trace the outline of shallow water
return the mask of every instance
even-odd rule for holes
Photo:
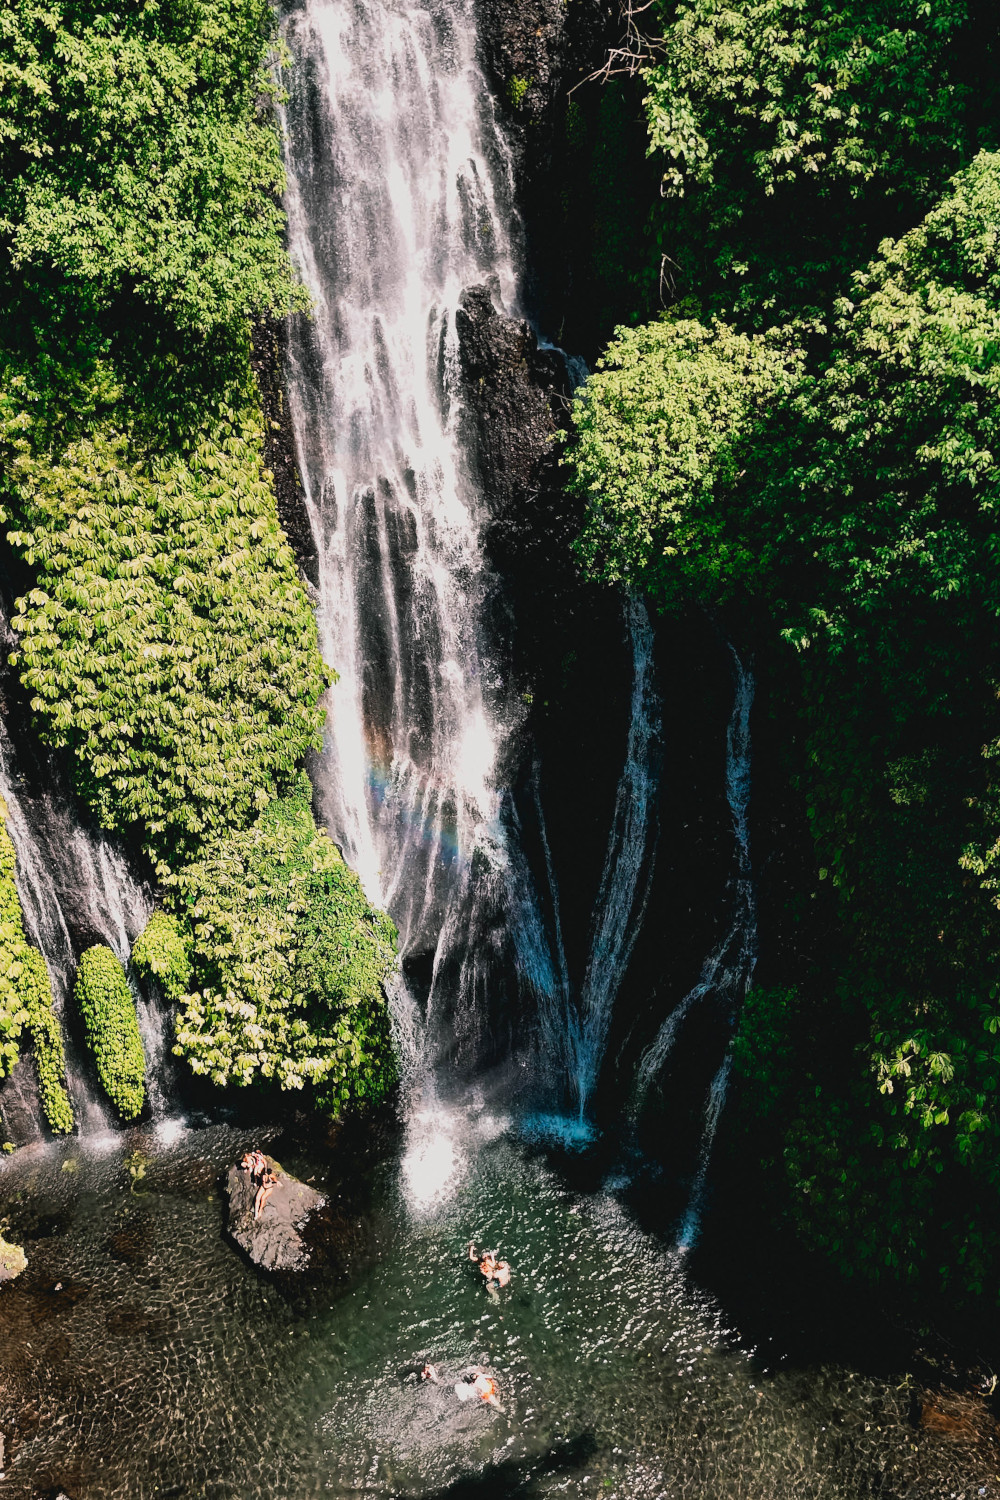
[[[360,1174],[334,1153],[284,1157],[286,1166],[322,1185],[340,1216],[339,1257],[311,1287],[276,1286],[263,1278],[224,1241],[218,1174],[249,1142],[235,1129],[162,1130],[21,1151],[0,1172],[2,1211],[29,1254],[29,1272],[0,1293],[0,1424],[9,1452],[3,1496],[33,1496],[62,1487],[75,1500],[268,1497],[603,1496],[625,1500],[696,1495],[702,1500],[957,1495],[965,1490],[931,1481],[904,1389],[833,1365],[762,1373],[687,1275],[685,1258],[641,1232],[613,1194],[574,1192],[501,1118],[428,1108]],[[494,1301],[465,1255],[469,1238],[500,1248],[514,1264],[514,1284]],[[502,1410],[457,1400],[453,1385],[472,1364],[486,1368],[499,1384]],[[442,1369],[441,1385],[421,1384],[415,1372],[426,1358]],[[995,1496],[990,1480],[967,1494]]]

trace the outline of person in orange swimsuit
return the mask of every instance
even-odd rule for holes
[[[496,1383],[491,1376],[481,1373],[476,1376],[473,1384],[473,1388],[483,1402],[499,1407],[499,1398]]]
[[[498,1389],[495,1380],[476,1366],[454,1385],[455,1396],[462,1402],[472,1401],[478,1396],[482,1402],[500,1408]]]

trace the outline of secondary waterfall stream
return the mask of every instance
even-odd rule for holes
[[[152,908],[152,893],[134,877],[120,849],[99,833],[81,824],[74,805],[58,784],[26,789],[21,784],[14,747],[0,719],[0,793],[7,807],[7,828],[17,853],[16,881],[27,937],[44,954],[51,979],[55,1012],[62,1018],[67,1054],[67,1081],[78,1129],[88,1135],[111,1127],[112,1112],[90,1081],[89,1071],[74,1041],[74,1029],[66,1024],[81,944],[105,943],[124,964]],[[6,1126],[20,1141],[41,1135],[41,1120],[28,1059],[22,1059],[4,1092],[3,1111]],[[162,1013],[149,996],[137,996],[151,1088],[155,1090],[157,1067],[165,1050]]]

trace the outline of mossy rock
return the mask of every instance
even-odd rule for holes
[[[176,1000],[188,988],[191,978],[190,940],[175,917],[161,910],[153,911],[146,926],[133,945],[130,962],[137,973],[158,983],[169,1000]]]
[[[130,1120],[140,1115],[145,1099],[145,1060],[134,1002],[123,967],[112,951],[103,945],[95,945],[82,954],[77,974],[75,994],[86,1028],[88,1040],[94,1055],[101,1085],[123,1119]]]
[[[22,1248],[8,1243],[0,1235],[0,1283],[15,1279],[26,1269],[27,1259]]]

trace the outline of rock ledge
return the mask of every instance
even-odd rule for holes
[[[310,1256],[301,1232],[311,1214],[327,1202],[322,1195],[287,1173],[272,1158],[267,1157],[268,1167],[278,1175],[279,1181],[256,1221],[252,1215],[257,1186],[247,1172],[234,1165],[228,1169],[226,1184],[228,1203],[227,1233],[256,1266],[269,1271],[298,1271],[308,1268]]]
[[[0,1236],[0,1284],[14,1279],[26,1269],[27,1261],[24,1251],[18,1246],[10,1244]]]

